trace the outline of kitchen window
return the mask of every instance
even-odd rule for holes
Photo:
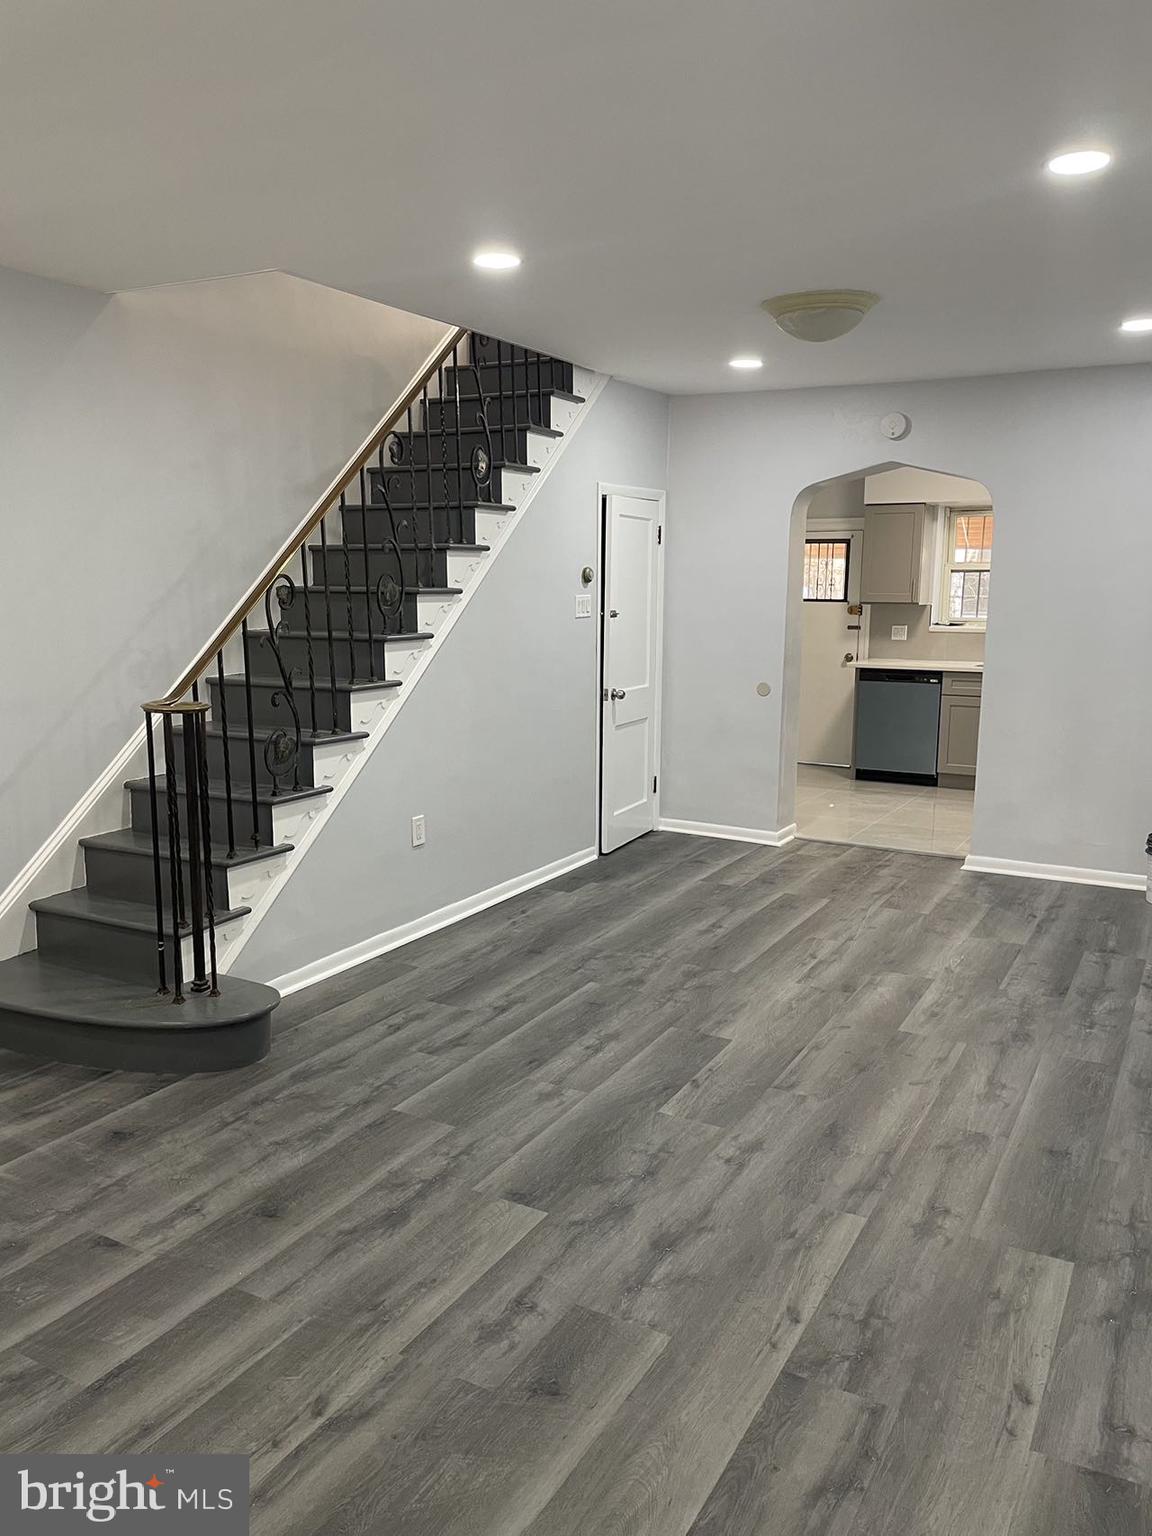
[[[804,601],[847,602],[850,540],[808,539],[805,544],[803,595]]]
[[[945,522],[938,622],[950,627],[985,628],[987,620],[994,519],[992,509],[949,509]]]

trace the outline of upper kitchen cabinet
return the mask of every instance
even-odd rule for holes
[[[926,568],[930,542],[925,505],[920,504],[871,505],[866,509],[862,559],[860,600],[865,603],[926,604],[930,602],[931,580]]]

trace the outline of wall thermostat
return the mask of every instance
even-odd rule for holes
[[[881,430],[884,436],[892,440],[900,440],[907,436],[911,428],[910,418],[905,413],[893,412],[884,416],[880,423]]]

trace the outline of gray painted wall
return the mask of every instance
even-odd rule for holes
[[[671,408],[669,518],[675,533],[667,553],[663,811],[670,817],[772,830],[792,822],[799,669],[796,642],[804,507],[795,506],[800,493],[824,478],[906,463],[978,479],[989,488],[997,513],[996,551],[988,633],[973,845],[976,855],[1135,873],[1142,871],[1144,837],[1152,823],[1152,721],[1145,680],[1152,643],[1152,489],[1148,445],[1152,438],[1152,367],[1129,366],[900,385],[675,398]],[[893,409],[912,416],[912,435],[897,445],[881,437],[879,419]],[[773,684],[769,698],[756,696],[760,679]]]
[[[272,979],[594,845],[597,697],[596,622],[573,617],[584,564],[599,568],[598,481],[661,489],[666,485],[668,403],[666,397],[613,381],[606,387],[400,714],[240,956],[236,968],[253,979]],[[427,845],[415,850],[410,847],[410,818],[418,812],[427,817]]]
[[[397,395],[446,329],[443,325],[277,273],[109,296],[0,269],[0,503],[5,543],[0,575],[0,637],[5,663],[0,676],[0,889],[5,887],[122,748],[140,721],[139,704],[169,687]]]

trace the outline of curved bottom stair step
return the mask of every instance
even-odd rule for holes
[[[95,1068],[179,1075],[230,1070],[256,1062],[269,1053],[272,1014],[281,997],[273,988],[231,976],[221,976],[218,997],[188,993],[181,1005],[141,985],[45,962],[35,951],[0,963],[0,1047],[39,1058]]]

